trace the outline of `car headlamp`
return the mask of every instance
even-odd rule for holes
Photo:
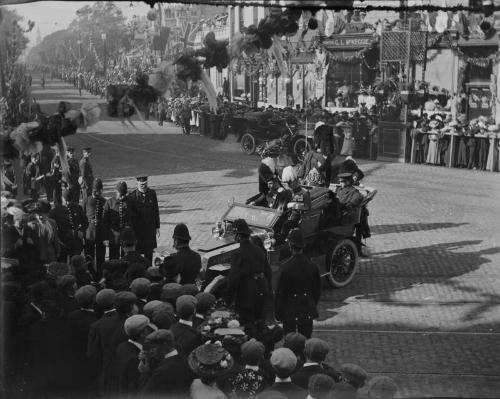
[[[215,225],[212,229],[212,234],[214,238],[219,239],[223,237],[225,233],[224,225],[222,221],[217,221]]]
[[[276,244],[276,240],[274,238],[273,234],[269,233],[267,233],[263,243],[266,250],[269,251],[273,249],[275,244]]]

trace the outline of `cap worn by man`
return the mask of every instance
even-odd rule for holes
[[[124,329],[126,334],[130,337],[134,337],[140,334],[149,326],[151,327],[150,320],[149,318],[143,315],[133,315],[126,319],[124,323]]]
[[[117,183],[116,189],[119,193],[121,195],[125,195],[127,192],[128,187],[127,186],[126,182],[122,181],[121,181]]]
[[[87,307],[92,306],[96,299],[97,290],[96,289],[93,285],[87,285],[80,287],[75,293],[75,299],[80,307]]]
[[[189,295],[196,296],[199,292],[198,287],[194,284],[186,284],[182,285],[182,295]]]
[[[366,381],[368,377],[368,373],[364,369],[357,365],[349,363],[347,363],[340,366],[340,371],[352,386],[359,388],[364,386]]]
[[[316,374],[309,377],[308,390],[310,397],[317,399],[327,399],[331,397],[332,393],[335,389],[336,384],[334,380],[330,376],[323,374]]]
[[[216,299],[214,295],[206,292],[199,292],[195,297],[197,300],[197,312],[200,313],[204,313],[211,309],[211,308],[216,301]]]
[[[122,291],[117,293],[115,299],[115,303],[116,307],[124,307],[132,305],[136,303],[137,301],[137,297],[134,293],[126,291]]]
[[[168,344],[172,346],[174,345],[174,337],[170,330],[163,329],[159,329],[146,336],[145,342],[151,345],[159,345]]]
[[[101,305],[99,306],[109,307],[114,305],[115,304],[116,296],[116,292],[112,289],[104,289],[100,291],[99,291],[96,296],[96,304]]]
[[[195,297],[191,295],[182,295],[176,299],[176,311],[180,318],[184,318],[194,314],[196,307],[197,301]]]
[[[297,356],[301,356],[303,353],[305,348],[306,338],[305,336],[297,332],[287,333],[284,339],[284,344],[282,345],[286,348],[288,348],[293,351],[293,353]]]
[[[140,277],[142,278],[137,278],[132,281],[130,285],[130,289],[132,293],[133,293],[139,298],[143,298],[148,295],[150,290],[151,282],[146,278]]]
[[[93,189],[94,191],[99,190],[103,190],[103,184],[101,179],[97,178],[94,181],[93,185]]]
[[[152,321],[158,328],[163,329],[169,329],[177,321],[173,308],[167,308],[158,306],[160,307],[155,308],[152,314]]]
[[[148,176],[137,176],[136,179],[139,182],[147,182],[148,178]]]
[[[147,317],[152,318],[152,315],[154,311],[159,305],[163,304],[163,302],[158,300],[154,300],[149,302],[148,302],[144,305],[143,310],[143,312]]]
[[[378,398],[385,399],[392,398],[397,394],[398,388],[396,384],[390,377],[384,376],[375,376],[369,380],[366,386],[366,390],[368,397],[373,398]]]
[[[241,345],[241,356],[246,364],[254,366],[258,365],[261,360],[264,356],[265,352],[265,348],[264,344],[258,341],[254,338],[253,338]]]
[[[346,172],[338,174],[338,178],[341,179],[352,179],[352,173],[350,172]]]
[[[273,351],[271,355],[270,361],[271,365],[277,374],[286,375],[291,375],[295,369],[297,364],[297,358],[295,354],[291,350],[287,348],[280,348]]]
[[[58,278],[57,280],[57,284],[59,288],[63,289],[63,290],[68,288],[72,286],[76,283],[76,279],[74,275],[69,274]]]
[[[175,300],[182,295],[182,287],[180,284],[176,283],[168,283],[163,286],[163,287],[160,299],[163,301]]]

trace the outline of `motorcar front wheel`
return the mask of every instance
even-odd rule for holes
[[[253,135],[249,133],[246,133],[242,136],[241,141],[241,146],[244,153],[248,155],[252,155],[254,153],[256,148],[256,144],[255,139]]]
[[[332,241],[329,243],[329,247],[326,258],[326,267],[328,271],[327,278],[333,287],[340,288],[349,284],[355,276],[359,262],[359,254],[355,243],[348,239],[343,239],[339,241]]]

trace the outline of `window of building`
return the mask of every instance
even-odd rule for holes
[[[242,7],[238,7],[239,23],[238,27],[238,31],[242,31],[244,27],[244,14],[243,9]]]

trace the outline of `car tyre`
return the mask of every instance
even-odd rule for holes
[[[305,154],[311,150],[312,149],[312,145],[311,140],[307,140],[307,142],[305,137],[299,137],[295,142],[293,146],[293,152],[297,157],[299,160],[303,160]]]
[[[359,263],[359,255],[358,250],[354,242],[348,239],[343,239],[339,241],[329,241],[328,250],[326,256],[326,270],[328,271],[327,278],[331,285],[336,288],[340,288],[349,284],[354,277],[357,271]]]
[[[241,145],[242,149],[245,154],[250,155],[254,154],[254,153],[256,149],[256,143],[255,139],[253,135],[249,133],[246,133],[242,136],[241,141]]]

